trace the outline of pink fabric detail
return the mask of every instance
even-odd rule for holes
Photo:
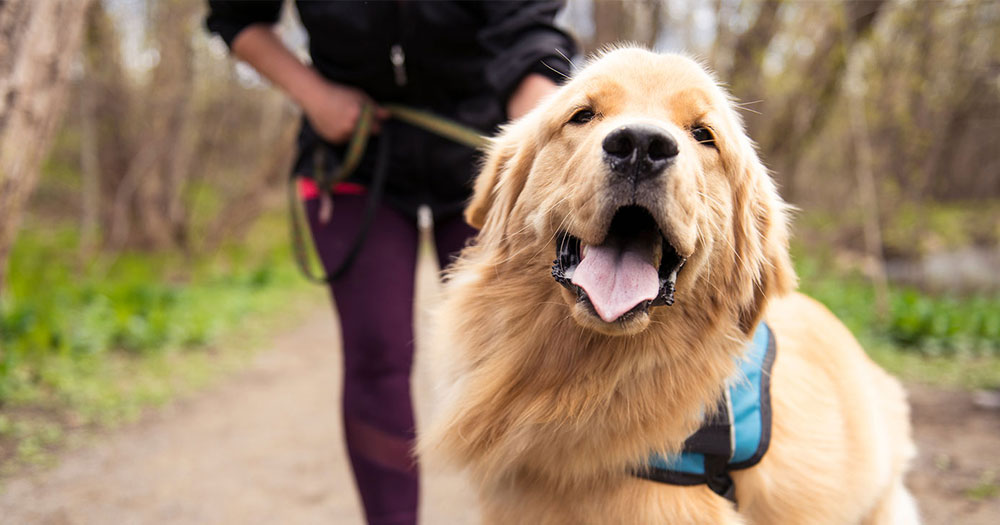
[[[313,180],[303,177],[298,178],[299,184],[299,193],[301,198],[305,200],[317,198],[319,195],[319,191],[317,186]]]
[[[336,185],[333,190],[333,194],[344,195],[362,195],[366,193],[366,188],[360,184],[348,182],[343,182]]]
[[[305,200],[318,198],[320,194],[319,189],[314,180],[300,176],[299,180],[299,193],[301,198]],[[332,192],[337,195],[362,195],[366,193],[366,188],[362,185],[350,182],[344,182],[336,185]]]

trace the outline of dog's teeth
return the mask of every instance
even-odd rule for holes
[[[581,254],[581,259],[586,258],[587,254],[589,250],[589,245],[584,244],[582,245]]]

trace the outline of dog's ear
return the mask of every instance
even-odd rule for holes
[[[498,189],[498,180],[503,169],[512,156],[508,151],[504,151],[498,138],[492,144],[487,153],[486,159],[479,174],[475,180],[473,195],[465,210],[465,221],[477,229],[482,229],[488,212],[496,199],[496,193]]]
[[[796,287],[797,279],[789,254],[789,207],[779,196],[773,181],[749,144],[749,150],[742,163],[742,184],[736,184],[735,210],[739,217],[735,220],[734,243],[739,271],[734,272],[742,282],[734,283],[740,291],[738,313],[740,329],[747,335],[751,335],[762,318],[768,300],[791,292]]]
[[[536,124],[530,115],[505,128],[498,137],[494,139],[487,153],[485,162],[475,182],[473,195],[465,211],[465,219],[473,228],[482,229],[489,222],[505,223],[508,216],[525,184],[537,150],[534,129]]]

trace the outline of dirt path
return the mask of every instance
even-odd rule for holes
[[[330,346],[336,332],[331,314],[323,311],[294,331],[277,339],[274,349],[258,356],[247,371],[194,399],[184,401],[79,450],[69,452],[54,469],[9,480],[0,495],[0,523],[6,524],[253,523],[312,523],[361,524],[360,509],[342,442],[339,408],[340,362],[337,350]],[[462,502],[471,500],[458,479],[432,475],[425,485],[424,523],[472,523],[472,509]]]
[[[909,390],[913,413],[914,428],[919,454],[914,470],[909,479],[909,484],[918,500],[926,524],[955,525],[1000,525],[1000,410],[991,410],[975,407],[968,393],[942,390],[910,385]]]
[[[7,480],[0,498],[0,524],[219,523],[316,523],[361,524],[360,513],[341,439],[338,399],[340,363],[336,349],[329,346],[335,331],[331,316],[323,311],[294,331],[275,340],[275,349],[259,355],[247,371],[192,400],[183,401],[132,426],[109,435],[82,449],[67,452],[55,469]],[[1000,413],[975,409],[966,394],[913,387],[914,415],[921,455],[911,482],[929,524],[1000,524],[1000,496],[978,500],[966,495],[974,487],[989,493],[988,476],[1000,474]],[[424,485],[423,524],[476,523],[468,488],[456,478],[430,474]],[[419,409],[427,402],[418,396]]]

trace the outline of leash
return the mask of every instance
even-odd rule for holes
[[[292,251],[300,271],[308,280],[321,284],[330,284],[342,277],[350,268],[363,247],[383,193],[385,181],[387,177],[390,138],[388,131],[384,129],[380,136],[380,144],[362,223],[343,261],[325,276],[310,268],[307,245],[308,241],[303,223],[305,214],[297,196],[295,180],[300,175],[293,172],[288,185],[288,196],[291,221]],[[374,104],[369,102],[364,104],[345,152],[344,159],[336,173],[331,174],[325,167],[325,154],[318,148],[315,153],[313,178],[319,189],[322,198],[328,198],[334,187],[345,180],[357,169],[366,150],[374,121]],[[473,129],[453,121],[426,111],[397,104],[388,104],[382,107],[389,112],[390,117],[476,150],[488,144],[488,138]],[[322,201],[320,215],[328,217],[331,211],[329,201]]]
[[[476,149],[484,147],[489,143],[489,139],[476,130],[426,111],[397,104],[388,104],[382,107],[388,110],[391,116],[412,125],[471,148]]]

